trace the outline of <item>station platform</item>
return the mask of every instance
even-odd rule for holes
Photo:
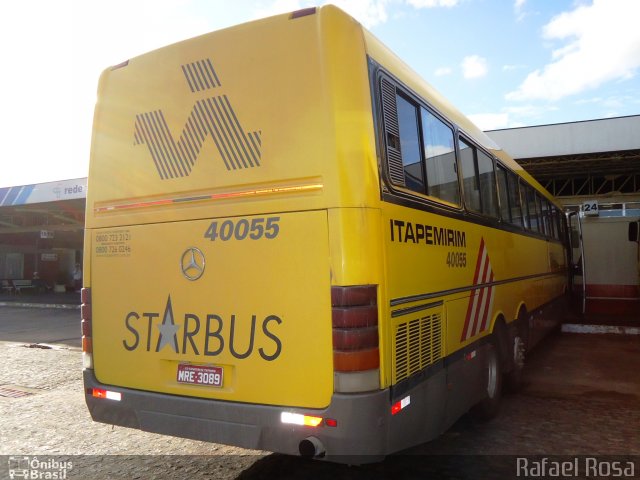
[[[19,293],[3,293],[0,297],[0,306],[42,308],[52,308],[75,309],[79,309],[81,304],[80,292],[68,292],[62,293],[46,292],[42,293],[27,291]]]
[[[624,315],[614,314],[588,313],[583,315],[576,313],[569,313],[565,318],[562,327],[562,331],[566,333],[582,333],[605,334],[627,334],[636,335],[640,334],[640,311]]]

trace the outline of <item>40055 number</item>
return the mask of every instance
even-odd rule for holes
[[[448,267],[453,268],[463,268],[467,266],[466,252],[448,252],[447,257],[446,263]]]
[[[250,221],[248,219],[217,221],[213,221],[206,230],[204,237],[212,241],[220,240],[223,241],[228,241],[232,239],[239,240],[251,239],[252,240],[258,240],[262,238],[273,239],[278,236],[280,229],[279,221],[281,217],[268,217],[266,218],[255,218]]]

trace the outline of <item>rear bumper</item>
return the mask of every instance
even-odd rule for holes
[[[381,460],[387,452],[387,433],[389,429],[389,390],[357,394],[334,394],[328,408],[320,410],[292,408],[220,401],[171,395],[103,385],[98,382],[92,370],[85,369],[83,373],[86,401],[93,420],[155,433],[294,455],[299,455],[299,443],[312,436],[320,440],[326,449],[326,460],[347,463],[367,463]],[[338,420],[338,427],[308,427],[281,423],[281,415],[283,411],[321,416]],[[101,388],[121,392],[122,400],[97,399],[86,392],[93,388]]]

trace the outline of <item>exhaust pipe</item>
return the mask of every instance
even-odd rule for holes
[[[311,436],[303,440],[299,444],[299,451],[301,456],[307,458],[320,458],[324,457],[326,452],[324,447],[321,441],[315,437]]]

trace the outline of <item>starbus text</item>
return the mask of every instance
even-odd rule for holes
[[[278,315],[272,314],[261,316],[254,314],[241,317],[235,314],[225,315],[214,313],[183,313],[181,322],[176,322],[170,296],[163,315],[159,312],[141,312],[131,311],[125,315],[124,325],[128,333],[122,341],[123,346],[128,352],[142,348],[149,352],[159,352],[168,347],[176,354],[184,355],[191,354],[209,356],[218,356],[226,350],[235,358],[244,359],[256,354],[266,361],[272,361],[278,358],[282,351],[282,342],[274,331],[283,321]],[[250,334],[240,335],[240,324],[245,321],[250,322]],[[260,346],[256,349],[256,343]]]

